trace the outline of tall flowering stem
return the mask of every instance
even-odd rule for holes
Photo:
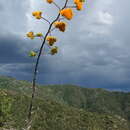
[[[59,13],[56,18],[52,23],[50,23],[48,30],[44,38],[41,46],[39,51],[35,66],[34,70],[32,87],[32,92],[31,99],[29,107],[28,116],[28,120],[32,119],[31,118],[31,114],[32,116],[31,112],[32,113],[33,100],[35,96],[36,88],[36,80],[38,67],[40,58],[42,53],[43,47],[46,41],[46,39],[51,30],[52,26],[59,18],[60,17],[60,13]],[[67,6],[68,0],[66,0],[64,5],[62,9],[61,10],[65,9]]]

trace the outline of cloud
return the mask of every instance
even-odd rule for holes
[[[103,24],[112,25],[113,23],[113,19],[110,13],[106,12],[99,12],[99,22]]]
[[[0,16],[1,18],[0,23],[1,27],[0,30],[1,28],[1,33],[7,34],[5,33],[10,32],[16,34],[23,35],[23,34],[26,29],[26,19],[25,12],[27,11],[28,5],[26,1],[24,0],[20,2],[16,0],[13,1],[13,4],[12,1],[8,1],[8,2],[3,0],[1,1],[0,2],[0,6],[1,4],[2,8],[0,12]]]
[[[0,38],[1,39],[0,42],[0,63],[23,63],[28,62],[27,53],[23,52],[22,47],[22,45],[26,44],[26,41],[25,41],[19,37],[14,36],[16,35],[10,35],[12,34],[8,33],[9,37],[7,36],[1,35]]]
[[[59,48],[59,53],[55,56],[46,55],[42,55],[39,66],[38,73],[38,82],[46,84],[74,84],[91,87],[100,87],[114,89],[125,89],[129,90],[130,81],[129,76],[130,78],[130,59],[129,61],[130,53],[129,45],[130,37],[129,39],[130,28],[129,24],[130,19],[129,14],[129,10],[130,2],[128,1],[124,2],[115,0],[116,1],[108,0],[110,1],[98,0],[93,1],[89,0],[87,2],[87,6],[82,12],[78,12],[74,11],[76,15],[72,21],[67,21],[68,25],[65,33],[58,32],[57,30],[52,34],[59,38],[56,44]],[[54,19],[57,12],[54,6],[49,5],[42,1],[35,1],[31,0],[27,1],[23,0],[19,6],[17,0],[15,0],[13,6],[11,1],[5,6],[4,0],[0,5],[4,8],[0,11],[0,15],[4,18],[1,22],[1,30],[4,32],[0,32],[1,35],[0,40],[0,53],[1,73],[9,74],[22,79],[26,79],[31,80],[32,72],[34,65],[35,59],[29,59],[26,54],[30,49],[34,49],[40,47],[41,43],[38,39],[31,41],[25,38],[23,34],[31,30],[35,32],[41,32],[45,33],[48,27],[46,23],[36,20],[32,17],[31,12],[37,10],[43,10],[43,16],[50,20]],[[7,20],[7,16],[11,20],[9,21]],[[126,8],[122,8],[123,5]],[[8,13],[10,9],[10,13]]]

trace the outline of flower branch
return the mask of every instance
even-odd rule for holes
[[[32,113],[33,101],[35,96],[36,90],[36,81],[37,77],[38,67],[40,60],[41,55],[45,45],[46,41],[48,42],[47,44],[50,49],[50,53],[49,54],[53,55],[57,53],[58,51],[58,47],[56,46],[53,47],[53,46],[57,40],[57,38],[53,36],[51,36],[51,32],[55,30],[55,29],[59,29],[59,31],[64,32],[66,29],[66,22],[60,21],[64,19],[71,20],[73,18],[74,14],[72,8],[76,8],[78,10],[82,10],[83,3],[79,0],[74,0],[74,4],[77,6],[67,6],[68,0],[65,0],[65,3],[63,7],[61,8],[53,1],[55,0],[47,0],[47,1],[50,5],[51,3],[55,5],[59,10],[59,12],[56,18],[51,22],[43,17],[42,16],[42,12],[40,11],[36,11],[31,14],[38,20],[42,19],[49,23],[49,27],[44,37],[43,38],[43,34],[41,33],[34,34],[32,31],[28,33],[27,32],[27,37],[31,38],[29,39],[35,39],[33,38],[38,37],[40,38],[42,42],[41,46],[38,50],[30,52],[29,56],[33,57],[37,56],[35,65],[33,74],[32,85],[32,91],[31,98],[29,106],[28,115],[27,114],[28,119],[27,126],[29,126],[31,122]],[[64,18],[60,18],[61,15]]]
[[[66,8],[76,8],[76,6],[72,5],[74,6],[66,6]]]
[[[32,93],[31,100],[29,108],[28,117],[29,122],[31,118],[32,107],[33,105],[33,100],[35,96],[36,86],[36,79],[38,67],[40,58],[43,48],[44,44],[45,44],[46,38],[48,35],[52,27],[53,23],[54,23],[59,19],[60,15],[60,13],[59,13],[56,18],[50,25],[46,34],[43,40],[43,42],[40,48],[40,49],[36,62],[34,72],[33,79],[33,83],[32,90],[33,88]],[[66,0],[64,7],[63,6],[62,10],[66,7],[68,0]]]
[[[60,10],[60,7],[53,1],[52,3]]]
[[[47,22],[47,23],[51,24],[49,20],[48,20],[43,17],[41,18]]]

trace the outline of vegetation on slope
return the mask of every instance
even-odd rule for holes
[[[113,121],[113,125],[116,124],[118,128],[118,124],[122,124],[123,129],[121,130],[126,130],[127,125],[123,125],[120,121],[122,120],[128,119],[130,122],[130,93],[118,92],[113,92],[107,91],[103,89],[98,89],[82,88],[70,85],[60,85],[42,86],[38,85],[37,92],[37,99],[35,106],[37,105],[40,107],[34,108],[35,112],[35,118],[33,119],[38,119],[34,121],[33,120],[33,125],[35,124],[37,126],[39,120],[41,120],[41,124],[38,126],[45,127],[45,123],[43,126],[43,121],[45,117],[47,118],[44,120],[49,120],[49,115],[47,114],[51,113],[50,118],[56,113],[56,119],[58,118],[59,123],[63,126],[63,124],[59,121],[62,121],[63,116],[66,116],[66,121],[71,124],[72,122],[72,126],[74,123],[70,120],[68,120],[72,117],[73,121],[82,123],[89,124],[85,128],[89,127],[93,130],[92,126],[95,127],[99,124],[98,128],[105,130],[108,128],[107,124],[103,123],[103,120],[107,122],[109,120],[116,120],[118,119],[117,124]],[[26,81],[19,81],[13,78],[8,77],[0,76],[0,85],[1,91],[5,92],[10,93],[8,97],[3,100],[1,97],[0,103],[7,100],[6,106],[7,110],[5,108],[5,112],[0,111],[1,115],[5,115],[0,117],[0,120],[5,120],[5,116],[9,120],[9,116],[12,118],[9,122],[13,124],[8,126],[12,126],[17,127],[23,126],[25,120],[26,119],[22,117],[25,117],[31,91],[31,83],[30,83]],[[65,111],[69,112],[74,114],[72,114],[69,118]],[[61,112],[61,117],[57,117],[57,112]],[[87,119],[81,118],[86,114],[88,114]],[[56,120],[49,121],[53,124]],[[70,127],[66,130],[74,130]],[[93,124],[88,123],[88,121],[93,122]],[[4,122],[1,122],[0,124],[2,127],[3,123]],[[53,109],[58,107],[60,109],[54,110],[56,109]],[[15,116],[9,115],[12,114],[12,113],[16,115]],[[53,112],[48,111],[50,108]],[[77,130],[80,130],[77,125]],[[48,113],[45,109],[45,108],[47,108]],[[50,123],[47,127],[51,126]],[[63,130],[65,129],[61,128],[59,128]],[[9,111],[10,109],[11,107],[11,111]],[[56,122],[58,126],[58,122]],[[44,114],[46,113],[46,116]],[[111,124],[110,127],[112,127]],[[94,126],[92,125],[95,124]],[[32,127],[33,130],[33,126]]]
[[[99,114],[86,111],[82,110],[83,109],[78,109],[71,107],[65,106],[50,100],[35,99],[33,111],[33,114],[31,126],[31,130],[110,130],[128,130],[127,121],[124,119],[118,116],[112,116],[105,114]],[[27,111],[29,99],[26,95],[21,95],[14,93],[2,90],[0,90],[0,101],[1,107],[0,111],[2,114],[0,115],[1,119],[0,121],[1,127],[8,129],[11,128],[19,130],[23,130],[22,129],[26,123]]]

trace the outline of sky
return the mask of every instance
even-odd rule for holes
[[[54,56],[47,54],[47,46],[45,46],[45,50],[46,54],[41,56],[38,72],[37,83],[42,84],[71,84],[85,87],[96,88],[105,88],[111,90],[130,91],[130,24],[130,16],[129,12],[130,8],[130,1],[128,0],[121,1],[117,0],[87,0],[84,5],[83,11],[78,11],[74,10],[74,16],[71,21],[65,20],[67,23],[67,30],[63,33],[56,30],[52,34],[58,38],[58,40],[56,44],[59,48],[59,52]],[[21,80],[25,80],[32,81],[33,71],[36,60],[36,58],[32,58],[28,57],[28,52],[31,50],[39,49],[42,43],[40,39],[31,40],[26,37],[26,33],[30,31],[41,32],[45,34],[48,28],[48,24],[42,20],[37,20],[32,16],[32,12],[39,10],[43,12],[42,16],[50,21],[52,21],[57,16],[58,10],[54,5],[47,4],[45,0],[19,0],[21,1],[15,0],[0,0],[0,75],[11,76],[17,79]],[[65,1],[55,0],[55,2],[61,6],[63,5]],[[67,5],[73,5],[72,0]]]

